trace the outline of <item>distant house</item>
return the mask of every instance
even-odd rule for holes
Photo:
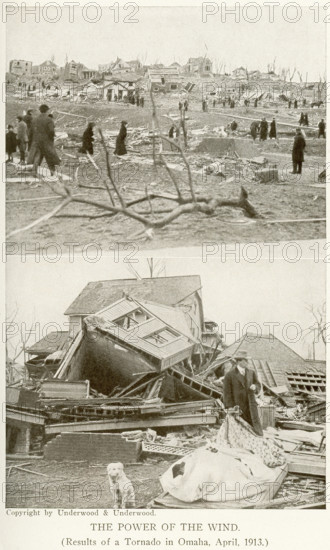
[[[78,63],[73,60],[66,63],[64,68],[62,74],[63,79],[67,81],[77,82],[81,80],[87,80],[94,77],[97,73],[97,70],[87,68],[84,64],[78,62]]]
[[[294,396],[295,393],[304,392],[319,394],[324,396],[326,389],[326,369],[325,362],[321,361],[313,361],[305,360],[288,346],[283,342],[271,334],[267,335],[246,334],[224,350],[218,357],[233,356],[239,351],[246,351],[250,359],[250,366],[256,371],[261,382],[277,393],[277,388],[281,388],[286,387],[289,395]]]
[[[242,67],[236,68],[236,69],[232,71],[232,74],[233,78],[238,79],[247,79],[248,74],[247,69],[241,66]]]
[[[132,61],[128,61],[127,64],[130,68],[130,70],[134,72],[138,72],[142,70],[143,68],[142,63],[138,60],[130,60]]]
[[[11,60],[9,64],[9,72],[11,75],[20,76],[24,76],[28,77],[32,76],[32,63],[31,61],[21,60]]]
[[[81,74],[83,80],[88,80],[97,76],[98,72],[97,70],[86,68],[88,67],[82,66],[84,67],[80,70],[80,74]]]
[[[261,72],[258,70],[255,70],[248,72],[248,78],[252,80],[259,80],[261,76]]]
[[[49,78],[50,80],[59,74],[59,68],[53,61],[47,60],[46,61],[42,63],[36,67],[36,73],[41,77],[45,79]]]
[[[165,67],[161,68],[148,68],[148,88],[155,92],[166,92],[177,91],[181,89],[182,82],[182,78],[179,74],[177,67]]]
[[[114,72],[127,72],[132,71],[134,70],[132,66],[128,63],[124,61],[124,60],[117,57],[116,61],[113,64],[111,70],[112,74]]]
[[[181,75],[183,72],[183,67],[177,62],[173,62],[170,66],[170,67],[175,68],[176,68]]]
[[[108,62],[110,63],[103,64],[99,64],[98,67],[98,72],[101,74],[109,74],[111,73],[111,69],[113,65],[113,62]]]
[[[189,59],[186,65],[186,72],[202,76],[204,75],[208,75],[212,74],[212,63],[210,59],[206,57],[199,57],[195,58],[189,58]]]
[[[199,276],[182,276],[135,279],[121,279],[90,282],[86,286],[65,312],[70,321],[70,332],[74,335],[81,331],[83,319],[89,315],[97,313],[126,296],[149,303],[149,307],[157,309],[159,316],[161,307],[168,306],[177,309],[183,313],[186,319],[187,326],[193,338],[200,339],[204,328],[204,317],[201,293],[201,281]],[[162,309],[161,317],[167,312]]]
[[[114,101],[116,97],[118,101],[122,100],[130,94],[135,92],[138,86],[138,83],[142,77],[129,72],[128,73],[124,72],[125,73],[116,73],[109,75],[105,75],[103,82],[103,99],[110,101]]]

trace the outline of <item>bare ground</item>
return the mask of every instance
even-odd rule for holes
[[[18,459],[14,462],[10,461],[9,466],[13,463],[17,465],[30,462],[25,468],[44,475],[39,475],[18,470],[12,469],[9,477],[7,469],[6,490],[6,508],[75,508],[79,509],[90,508],[112,508],[109,486],[106,470],[106,465],[97,463],[64,461],[64,462],[47,461],[42,459]],[[162,492],[159,478],[169,467],[171,462],[155,459],[148,459],[143,462],[125,466],[125,473],[132,482],[134,487],[136,499],[136,508],[143,508],[154,498]]]

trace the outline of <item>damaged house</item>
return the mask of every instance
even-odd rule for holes
[[[148,68],[148,89],[154,92],[162,92],[166,93],[179,91],[181,89],[182,81],[182,77],[180,76],[178,68],[175,65],[170,67],[156,68]]]
[[[126,72],[128,73],[118,73],[111,75],[105,75],[103,82],[103,98],[109,101],[113,101],[117,100],[120,101],[132,94],[136,92],[138,88],[138,83],[141,79],[141,76],[135,75],[134,73]]]

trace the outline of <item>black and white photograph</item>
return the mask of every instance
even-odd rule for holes
[[[249,10],[236,3],[236,16],[210,2],[195,8],[183,7],[134,8],[134,2],[98,11],[92,4],[88,9],[56,9],[50,5],[40,13],[40,21],[20,10],[8,10],[6,28],[6,130],[7,240],[14,246],[46,246],[51,240],[61,245],[79,240],[80,248],[95,240],[107,250],[110,242],[136,242],[140,247],[157,249],[199,245],[206,240],[238,242],[325,238],[326,66],[326,26],[314,10],[291,3],[276,9],[271,23],[266,5],[259,14],[253,2]]]
[[[327,241],[327,62],[329,2],[252,2],[144,1],[146,2],[2,2],[2,185],[1,189],[2,299],[2,501],[1,514],[5,550],[82,547],[111,548],[147,547],[154,549],[206,546],[212,549],[251,548],[322,550],[329,531],[329,500],[326,474],[327,380],[327,267],[330,250]]]
[[[12,277],[8,284],[9,297],[7,391],[7,449],[12,480],[23,482],[27,489],[24,498],[12,483],[8,485],[7,506],[90,508],[192,508],[323,508],[325,495],[325,430],[326,406],[324,266],[307,260],[292,264],[277,259],[272,266],[246,263],[234,277],[235,260],[222,265],[219,259],[205,263],[189,258],[173,259],[145,258],[135,265],[100,260],[97,269],[80,259],[74,263],[54,264],[48,277],[44,278],[45,265],[35,267],[28,261],[29,278],[19,291],[19,258],[10,259]],[[15,460],[15,453],[31,457],[32,465],[26,467]],[[49,291],[62,281],[61,296]],[[38,495],[34,492],[35,478],[39,474]],[[73,495],[70,484],[80,479]],[[271,292],[274,298],[270,304],[266,298]],[[84,490],[92,482],[89,494]]]

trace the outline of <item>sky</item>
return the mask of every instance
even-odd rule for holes
[[[280,7],[274,13],[274,22],[269,23],[269,12],[263,7],[260,13],[260,21],[253,23],[256,12],[239,13],[239,22],[235,22],[234,17],[219,11],[202,22],[201,7],[140,7],[137,14],[131,14],[133,8],[126,10],[120,6],[118,14],[108,8],[110,4],[98,13],[92,9],[84,14],[79,7],[70,13],[74,22],[70,23],[69,9],[59,5],[59,11],[41,12],[40,21],[36,23],[34,14],[26,14],[24,19],[22,12],[7,17],[6,32],[6,57],[7,67],[11,59],[31,60],[34,64],[38,64],[54,56],[56,64],[62,66],[67,58],[84,63],[88,68],[96,69],[98,65],[115,60],[117,56],[126,60],[139,59],[146,64],[162,62],[166,65],[176,61],[185,65],[189,57],[208,56],[213,60],[215,69],[217,64],[225,66],[227,73],[240,66],[266,71],[267,65],[275,60],[275,69],[296,67],[309,80],[317,80],[325,75],[325,25],[321,22],[324,16],[321,12],[320,22],[316,22],[317,14],[306,7],[302,9],[300,20],[294,23],[285,21]],[[286,18],[295,19],[295,12],[287,12]],[[123,22],[125,17],[138,22]],[[99,21],[93,23],[89,20],[98,17]],[[53,20],[59,18],[58,22],[49,22],[45,19]],[[118,22],[113,21],[118,16]]]
[[[246,261],[241,258],[239,262],[227,255],[225,263],[218,254],[203,261],[201,257],[191,257],[191,250],[177,250],[177,257],[168,257],[161,259],[166,276],[199,274],[201,278],[204,313],[207,318],[216,321],[228,344],[246,332],[247,323],[257,324],[249,327],[249,332],[269,334],[269,323],[275,323],[273,333],[307,359],[310,348],[310,342],[297,335],[296,325],[306,328],[312,324],[313,320],[307,308],[311,305],[318,307],[323,304],[325,293],[325,264],[321,262],[314,262],[304,254],[299,262],[291,263],[283,259],[275,259],[272,264],[265,258],[255,263]],[[117,262],[114,253],[102,254],[97,262],[86,261],[87,256],[78,255],[72,263],[66,255],[61,257],[58,262],[36,261],[34,256],[26,256],[26,261],[22,264],[20,256],[10,256],[7,265],[7,309],[9,317],[13,311],[17,311],[16,320],[17,324],[26,323],[27,328],[39,321],[40,326],[32,343],[54,329],[66,330],[64,312],[89,281],[133,277],[127,265],[123,260]],[[139,261],[133,265],[142,277],[149,277],[146,252],[132,256]],[[324,359],[325,350],[323,344],[317,344],[316,349],[317,358]],[[24,284],[22,284],[22,274],[24,270]]]

